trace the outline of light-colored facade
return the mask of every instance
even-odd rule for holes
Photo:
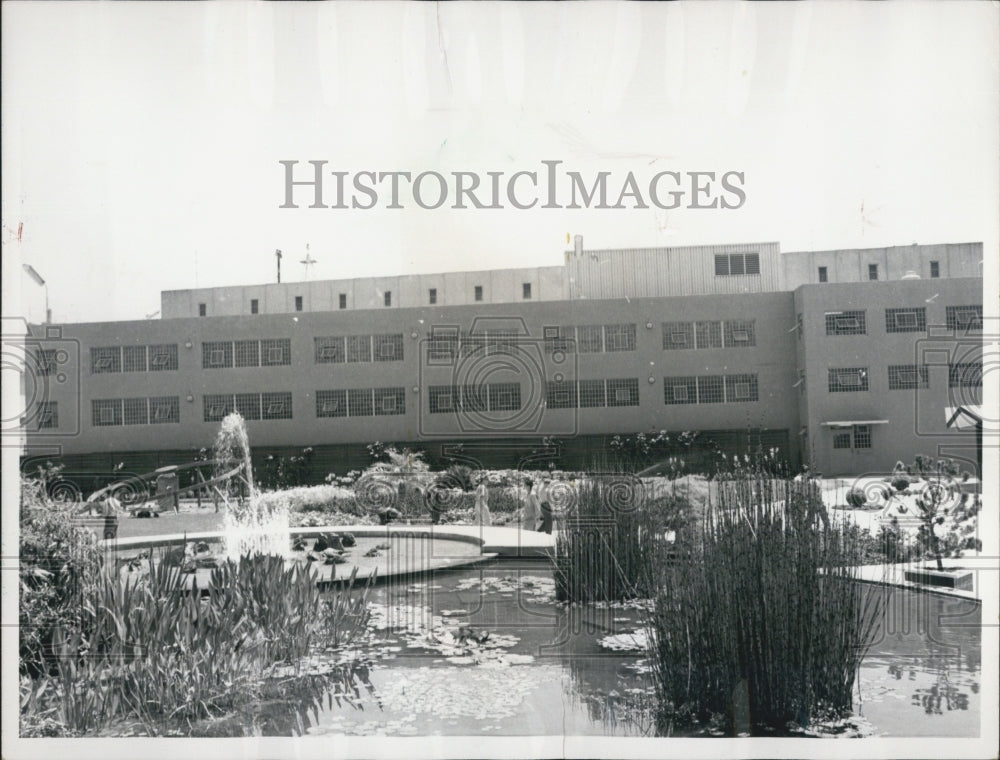
[[[891,469],[893,463],[955,444],[967,452],[975,434],[946,428],[946,408],[981,402],[982,280],[974,273],[983,257],[981,244],[782,254],[774,244],[590,252],[578,244],[564,266],[363,280],[311,282],[164,292],[162,320],[33,327],[40,390],[28,415],[28,456],[62,456],[79,469],[122,463],[133,469],[191,459],[192,453],[211,444],[223,414],[237,408],[248,421],[249,436],[257,452],[316,449],[318,475],[362,465],[365,445],[378,439],[436,451],[461,443],[488,464],[519,466],[546,439],[559,439],[567,466],[589,466],[618,434],[701,431],[702,437],[732,451],[753,442],[776,447],[787,460],[829,474]],[[821,266],[826,267],[824,284],[809,278]]]

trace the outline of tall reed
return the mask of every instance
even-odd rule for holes
[[[717,503],[706,513],[698,541],[692,543],[683,562],[664,563],[650,628],[650,648],[659,705],[658,732],[666,734],[686,724],[725,719],[733,733],[745,731],[756,734],[788,731],[789,725],[805,726],[813,721],[849,713],[856,674],[881,614],[881,593],[867,593],[856,578],[863,550],[857,534],[829,524],[820,514],[819,494],[813,483],[773,479],[765,475],[744,473],[719,483]],[[746,709],[750,715],[744,720],[739,717]]]
[[[666,554],[673,550],[674,543],[668,541],[668,534],[683,532],[694,514],[683,489],[655,497],[643,481],[633,476],[594,476],[576,485],[574,501],[561,517],[561,528],[557,534],[554,559],[557,600],[577,602],[610,601],[652,596],[659,578],[659,568]]]

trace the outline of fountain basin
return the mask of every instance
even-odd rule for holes
[[[478,528],[441,529],[424,526],[346,526],[340,525],[290,529],[290,541],[300,537],[307,539],[311,548],[314,540],[323,533],[351,534],[357,539],[357,545],[346,550],[343,556],[346,561],[341,564],[327,565],[317,561],[308,563],[318,574],[317,582],[324,584],[348,578],[356,567],[358,580],[365,580],[374,575],[377,582],[403,579],[437,570],[465,567],[489,561],[502,553],[489,546]],[[119,539],[104,542],[105,547],[121,555],[154,549],[166,549],[196,542],[220,543],[225,535],[223,531],[205,532]],[[188,574],[203,588],[209,584],[212,570],[208,567]],[[293,552],[289,562],[305,562],[305,552]],[[520,531],[509,529],[491,529],[518,535]],[[376,556],[368,557],[364,554],[380,546]],[[501,548],[510,551],[507,540]]]

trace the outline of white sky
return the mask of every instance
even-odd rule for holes
[[[302,279],[305,244],[317,260],[309,279],[560,264],[568,233],[583,235],[587,247],[650,246],[778,240],[783,250],[984,241],[988,276],[998,249],[999,9],[996,3],[677,5],[578,3],[553,5],[477,4],[3,3],[3,184],[4,272],[21,290],[5,298],[4,311],[41,318],[42,290],[20,274],[20,262],[31,263],[47,280],[55,321],[133,320],[158,311],[160,289],[272,282],[275,247],[284,250],[283,280]],[[326,159],[330,169],[400,171],[538,171],[542,159],[562,159],[565,169],[585,172],[744,171],[747,202],[740,210],[368,210],[278,209],[283,199],[281,159]]]

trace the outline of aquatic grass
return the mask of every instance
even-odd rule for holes
[[[695,513],[684,489],[659,487],[654,491],[652,485],[632,476],[591,476],[575,487],[575,503],[563,514],[556,540],[554,558],[557,600],[577,602],[612,601],[652,596],[656,589],[664,556],[671,553],[677,541],[688,533]]]
[[[56,633],[57,671],[22,690],[22,726],[37,726],[40,720],[50,718],[72,735],[91,734],[110,724],[138,721],[147,733],[159,733],[172,722],[205,719],[231,711],[258,699],[265,682],[282,666],[295,672],[303,658],[316,649],[342,647],[366,625],[368,586],[355,593],[356,571],[329,593],[318,588],[316,572],[304,564],[288,566],[280,557],[258,555],[223,564],[212,572],[209,588],[199,589],[195,578],[164,562],[149,561],[149,574],[130,573],[120,574],[105,568],[91,593],[82,598],[84,620],[79,630]]]
[[[687,545],[685,555],[664,564],[650,624],[650,653],[659,704],[658,733],[669,734],[684,726],[724,719],[731,733],[783,733],[792,725],[804,727],[817,720],[841,717],[850,712],[856,674],[881,615],[883,594],[868,592],[857,580],[863,548],[857,533],[829,523],[817,508],[818,490],[811,482],[774,479],[765,475],[744,473],[719,483],[718,500],[706,514],[698,540]]]

